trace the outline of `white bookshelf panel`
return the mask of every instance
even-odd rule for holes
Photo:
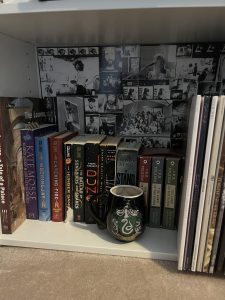
[[[0,235],[0,245],[38,248],[81,252],[125,256],[166,260],[177,261],[177,232],[175,231],[149,228],[147,227],[143,235],[137,240],[130,243],[123,243],[112,238],[105,229],[104,231],[98,229],[96,225],[87,225],[80,223],[75,223],[71,222],[65,223],[42,222],[40,221],[26,220],[12,235]]]

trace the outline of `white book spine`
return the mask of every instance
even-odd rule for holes
[[[207,181],[209,168],[210,158],[212,145],[214,128],[216,115],[218,99],[218,97],[213,97],[211,106],[209,124],[208,130],[206,147],[204,164],[202,176],[201,188],[200,195],[198,212],[196,230],[194,245],[191,270],[196,271],[197,266],[197,262],[199,247],[201,229],[203,213],[205,198],[207,185]]]
[[[206,244],[208,229],[209,220],[211,207],[213,200],[213,190],[215,182],[216,170],[217,164],[217,160],[219,153],[219,149],[221,138],[221,134],[224,115],[224,102],[222,98],[219,98],[217,108],[216,118],[213,137],[212,148],[211,152],[209,170],[208,175],[206,192],[205,199],[203,216],[201,230],[199,248],[197,263],[197,271],[202,273],[203,269],[203,262]]]
[[[181,207],[179,219],[178,238],[178,270],[182,270],[183,266],[184,253],[186,236],[187,225],[189,206],[190,199],[192,188],[192,181],[195,157],[196,148],[196,144],[198,133],[199,118],[202,100],[202,96],[197,96],[197,98],[192,100],[191,108],[189,116],[188,138],[187,143],[186,159],[184,175],[184,182],[182,190]]]

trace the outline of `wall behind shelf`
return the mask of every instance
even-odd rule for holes
[[[18,40],[7,36],[0,33],[0,97],[39,97],[38,76],[37,77],[36,51],[35,47],[27,43],[22,42]]]

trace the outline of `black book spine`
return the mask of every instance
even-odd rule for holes
[[[108,145],[107,149],[106,164],[106,191],[109,191],[115,184],[116,165],[116,157],[117,147],[112,145]]]
[[[218,250],[216,266],[216,271],[218,272],[222,272],[224,271],[225,255],[225,215],[224,213],[223,220],[223,224],[221,230],[220,240]]]
[[[198,152],[196,156],[196,171],[194,181],[192,198],[190,201],[187,230],[185,249],[183,269],[186,270],[191,270],[192,257],[194,244],[195,232],[197,217],[201,184],[202,175],[204,162],[205,151],[207,136],[211,103],[211,97],[205,97],[204,100],[203,110],[201,122],[201,128],[199,134],[199,143]]]
[[[74,180],[73,182],[74,186],[74,200],[73,217],[75,222],[84,222],[85,218],[85,145],[78,144],[74,144],[73,146],[74,168],[73,167],[74,173]]]
[[[87,143],[86,146],[86,173],[85,171],[86,180],[85,193],[86,191],[85,198],[85,223],[90,224],[94,224],[95,222],[91,215],[90,214],[88,208],[88,202],[93,195],[95,195],[99,193],[99,169],[100,149],[99,144],[89,143]]]
[[[100,193],[102,193],[104,191],[106,183],[106,161],[107,149],[107,145],[105,144],[101,145],[100,146],[100,172],[99,189]]]

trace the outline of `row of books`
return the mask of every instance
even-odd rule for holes
[[[93,194],[98,194],[109,190],[112,186],[123,184],[138,185],[143,188],[145,198],[147,215],[146,222],[152,227],[163,227],[169,229],[175,229],[177,225],[177,212],[181,172],[181,154],[164,149],[144,149],[140,143],[133,143],[123,142],[120,137],[107,137],[103,135],[80,135],[76,132],[67,131],[57,132],[57,126],[53,124],[38,125],[33,122],[23,128],[12,129],[7,115],[9,112],[18,119],[15,108],[8,108],[7,99],[1,107],[2,120],[0,128],[0,169],[1,211],[2,233],[11,233],[22,223],[25,218],[46,221],[63,222],[66,218],[68,208],[73,208],[75,222],[84,222],[89,224],[94,222],[87,208],[87,202]],[[104,213],[99,205],[98,211],[100,215]]]
[[[198,96],[192,102],[190,111],[186,159],[186,164],[184,174],[184,181],[181,202],[181,212],[179,221],[178,240],[178,248],[179,252],[178,261],[178,266],[179,270],[187,270],[200,272],[213,273],[215,270],[220,271],[224,270],[225,236],[224,232],[225,224],[224,208],[225,206],[225,175],[224,171],[225,157],[225,96],[220,97]]]

